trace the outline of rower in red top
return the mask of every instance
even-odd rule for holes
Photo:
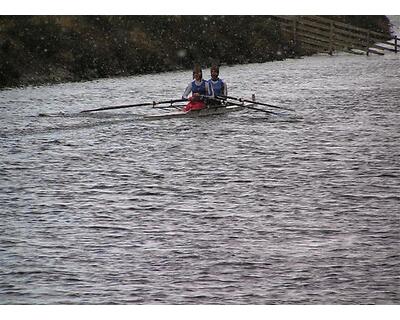
[[[213,95],[212,87],[208,85],[207,81],[202,78],[202,71],[201,67],[196,65],[193,70],[193,81],[189,83],[182,97],[183,99],[187,99],[190,93],[193,95],[189,99],[189,103],[184,107],[183,111],[197,110],[202,109],[206,106],[203,100],[203,96],[208,96],[212,97]]]

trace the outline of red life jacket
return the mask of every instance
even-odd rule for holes
[[[205,108],[205,103],[202,101],[189,101],[189,103],[184,107],[183,111],[185,112],[193,110],[199,110]]]

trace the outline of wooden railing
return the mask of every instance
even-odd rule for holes
[[[306,51],[310,53],[327,52],[331,54],[335,51],[343,51],[360,54],[367,53],[365,54],[373,53],[383,55],[384,50],[392,51],[397,53],[400,48],[400,44],[397,37],[391,38],[384,34],[337,21],[327,18],[319,16],[276,16],[281,25],[282,32],[292,41]]]

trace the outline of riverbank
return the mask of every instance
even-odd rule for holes
[[[0,21],[0,88],[86,80],[110,77],[134,75],[184,69],[190,69],[195,62],[208,67],[214,62],[229,65],[271,61],[300,57],[304,53],[281,34],[279,23],[273,16],[1,16]],[[334,16],[333,18],[362,27],[389,33],[389,20],[384,16]]]

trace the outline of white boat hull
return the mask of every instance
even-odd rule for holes
[[[243,110],[246,107],[240,106],[210,106],[203,109],[184,112],[182,111],[166,113],[162,113],[153,115],[144,116],[144,119],[149,120],[171,119],[174,118],[194,118],[222,114],[239,111]]]

